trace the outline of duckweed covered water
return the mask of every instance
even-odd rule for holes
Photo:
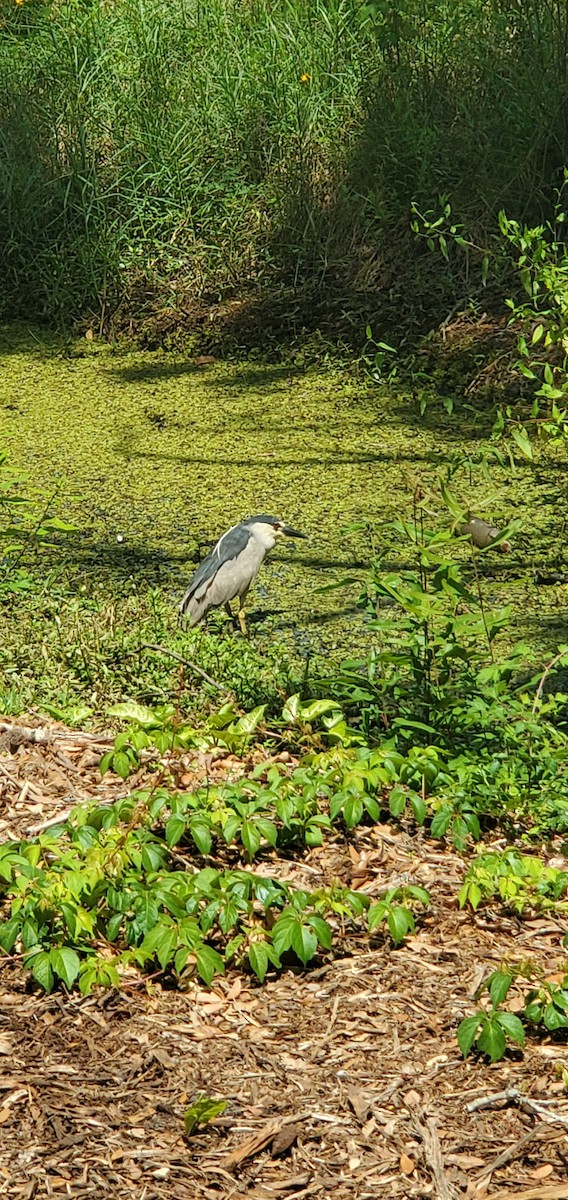
[[[35,331],[3,329],[0,392],[0,442],[9,448],[12,466],[29,474],[30,482],[51,492],[62,485],[54,509],[79,529],[65,550],[64,587],[116,597],[119,580],[139,589],[158,588],[175,625],[175,606],[198,560],[228,526],[258,511],[277,514],[309,534],[309,542],[279,546],[263,569],[249,603],[252,627],[259,643],[278,634],[297,652],[339,656],[364,649],[369,638],[355,604],[359,586],[321,593],[319,589],[338,580],[361,575],[371,549],[366,531],[345,531],[354,522],[373,527],[376,548],[392,566],[405,561],[407,550],[387,526],[393,518],[412,515],[412,491],[419,480],[428,487],[458,454],[474,455],[489,429],[483,419],[464,408],[447,417],[438,400],[422,418],[410,397],[380,389],[340,368],[221,362],[199,366],[179,353],[133,351],[84,341],[65,344]],[[524,524],[510,555],[486,557],[482,565],[489,602],[512,602],[516,615],[515,636],[526,635],[543,654],[565,637],[565,588],[534,585],[535,570],[564,570],[563,464],[542,456],[534,465],[493,468],[490,486],[477,468],[459,470],[451,485],[473,512],[501,523],[518,516]],[[60,561],[60,552],[43,552],[39,568],[43,573]],[[434,524],[448,520],[439,505],[432,518]]]

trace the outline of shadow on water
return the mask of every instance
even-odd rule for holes
[[[149,548],[139,541],[124,543],[98,540],[79,533],[62,544],[41,547],[29,568],[31,575],[38,571],[43,574],[55,572],[65,578],[67,586],[77,590],[83,586],[86,576],[98,585],[108,586],[111,598],[115,589],[131,580],[151,586],[170,582],[179,586],[185,586],[203,555],[193,550],[178,552]]]
[[[464,440],[475,442],[486,440],[491,436],[495,419],[495,404],[475,405],[463,403],[457,397],[451,416],[444,407],[441,395],[429,398],[425,410],[421,414],[418,402],[408,396],[398,394],[396,398],[396,410],[399,423],[411,430],[423,432],[438,433],[448,442],[456,442],[463,448]],[[445,395],[451,394],[449,389]]]
[[[141,383],[172,379],[191,374],[199,374],[202,369],[192,362],[173,362],[161,361],[135,365],[131,364],[123,366],[105,367],[105,373],[110,376],[123,382]]]
[[[449,461],[453,457],[436,450],[421,453],[415,450],[404,452],[397,450],[391,453],[370,451],[363,454],[351,451],[327,453],[323,456],[295,458],[286,458],[281,454],[272,461],[268,454],[256,459],[252,457],[246,459],[196,456],[164,451],[135,449],[117,445],[114,451],[129,461],[134,459],[173,462],[178,462],[186,465],[221,466],[225,469],[245,468],[273,468],[285,470],[292,466],[305,467],[330,467],[341,464],[359,464],[413,462],[421,461],[436,464]]]
[[[104,540],[79,532],[64,541],[41,547],[30,565],[30,573],[61,573],[73,588],[82,587],[86,575],[99,585],[108,585],[111,597],[115,588],[133,580],[142,585],[169,585],[175,588],[185,588],[198,565],[213,548],[215,537],[199,537],[198,542],[186,550],[179,551],[150,547],[138,540],[118,542],[112,539]],[[328,554],[315,554],[287,553],[283,546],[279,553],[268,558],[262,571],[280,568],[306,570],[323,573],[363,571],[368,565],[365,560],[347,555],[336,557],[331,546]],[[318,620],[312,616],[308,621]]]
[[[304,369],[288,365],[277,364],[270,366],[264,364],[250,365],[245,368],[226,368],[220,359],[219,363],[223,366],[223,378],[219,378],[218,372],[207,374],[215,364],[207,365],[200,365],[192,361],[170,362],[164,359],[157,362],[138,364],[115,365],[104,368],[106,374],[123,382],[139,383],[173,379],[187,375],[199,375],[201,384],[216,390],[259,388],[280,382],[294,382],[305,374]]]

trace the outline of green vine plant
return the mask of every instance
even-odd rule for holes
[[[531,965],[519,964],[513,969],[503,968],[493,972],[480,986],[476,994],[476,1000],[485,992],[489,994],[490,1008],[482,1008],[461,1022],[457,1031],[457,1040],[464,1058],[472,1051],[488,1056],[492,1062],[501,1060],[505,1055],[509,1041],[520,1047],[524,1047],[527,1032],[563,1035],[568,1026],[568,974],[559,982],[547,979],[542,971],[536,975]],[[516,1013],[502,1008],[511,988],[520,979],[525,979],[529,984],[529,990],[525,990]]]
[[[190,855],[186,869],[179,870],[177,857],[168,846],[164,831],[155,832],[143,823],[143,801],[136,796],[137,816],[133,826],[131,811],[122,809],[116,823],[99,821],[100,811],[79,810],[65,825],[29,843],[10,843],[0,848],[0,875],[6,917],[0,928],[0,944],[6,954],[18,953],[40,987],[50,992],[58,980],[87,994],[96,986],[118,986],[121,970],[128,966],[172,976],[178,981],[197,975],[207,985],[230,964],[252,971],[262,983],[268,969],[279,970],[288,959],[305,967],[319,953],[330,952],[337,926],[358,928],[363,921],[372,933],[384,922],[384,931],[397,946],[415,926],[414,909],[428,906],[428,892],[412,886],[391,891],[373,905],[369,897],[340,887],[310,893],[236,867],[206,866],[196,870]],[[148,817],[155,816],[164,796],[146,798]]]

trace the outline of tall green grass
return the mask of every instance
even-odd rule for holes
[[[108,319],[120,304],[136,314],[149,305],[182,311],[196,299],[212,300],[299,284],[350,292],[378,286],[389,272],[408,269],[407,229],[411,202],[432,206],[441,192],[452,194],[454,214],[474,225],[489,227],[499,206],[518,216],[540,216],[568,158],[567,85],[568,11],[560,0],[276,0],[35,0],[0,0],[0,315],[70,321],[89,311]]]

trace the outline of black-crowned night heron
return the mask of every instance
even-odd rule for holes
[[[265,515],[257,515],[249,518],[228,530],[219,540],[213,550],[204,560],[195,573],[179,606],[180,619],[188,616],[190,626],[197,624],[211,609],[223,605],[233,619],[230,602],[237,597],[239,602],[238,620],[242,632],[246,635],[246,625],[244,611],[244,601],[268,552],[273,548],[279,538],[284,536],[299,538],[308,537],[277,518]]]

